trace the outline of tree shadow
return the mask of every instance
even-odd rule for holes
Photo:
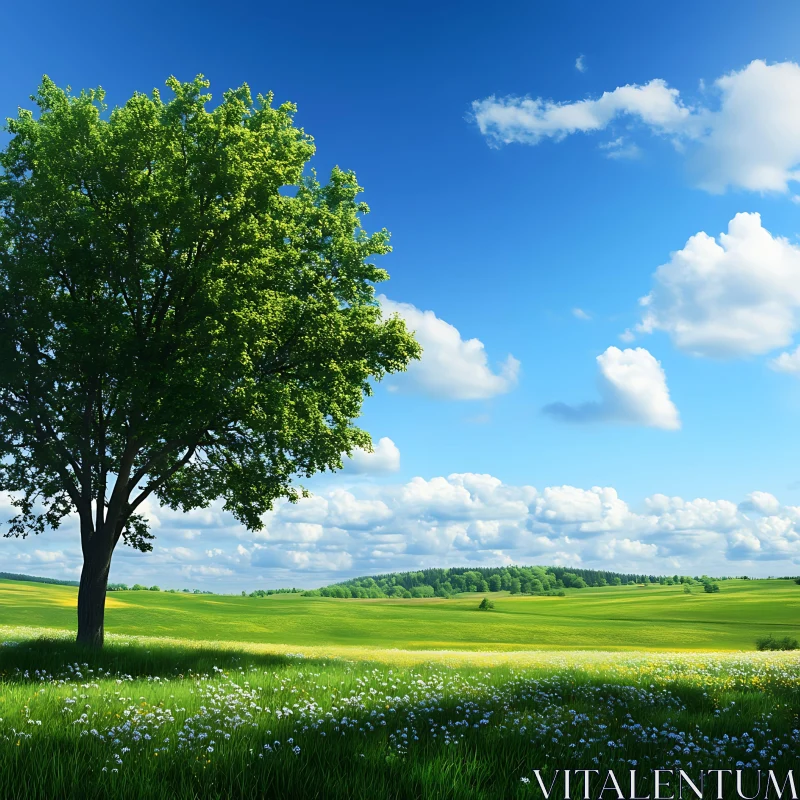
[[[301,664],[324,664],[329,660],[271,653],[256,653],[223,645],[218,649],[208,645],[196,646],[154,642],[108,642],[99,650],[84,647],[73,642],[43,637],[21,641],[11,646],[0,643],[0,682],[14,683],[36,681],[46,678],[68,678],[79,671],[84,681],[110,675],[122,675],[137,678],[155,677],[170,678],[213,673],[217,670],[232,671],[259,669],[279,672]]]

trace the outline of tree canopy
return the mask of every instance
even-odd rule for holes
[[[294,105],[274,105],[271,93],[253,98],[247,85],[225,92],[221,104],[209,110],[208,83],[201,76],[190,82],[166,81],[172,98],[138,93],[109,113],[101,88],[73,94],[45,77],[34,98],[38,111],[23,109],[6,124],[11,137],[0,157],[0,488],[12,494],[17,511],[6,534],[20,537],[57,527],[68,514],[78,514],[84,561],[79,607],[79,639],[102,644],[102,606],[99,631],[81,636],[81,597],[104,595],[111,555],[119,539],[142,551],[153,547],[142,505],[150,497],[174,509],[205,507],[218,498],[242,524],[254,530],[277,497],[295,500],[303,493],[294,478],[342,466],[342,457],[356,447],[370,448],[370,437],[354,423],[373,381],[404,368],[421,350],[398,317],[383,319],[373,286],[388,277],[371,259],[390,251],[386,230],[368,234],[361,225],[367,209],[354,174],[335,168],[325,185],[305,169],[315,149],[311,138],[293,123]]]

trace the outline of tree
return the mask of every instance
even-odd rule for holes
[[[484,597],[478,607],[480,611],[481,610],[490,610],[494,608],[494,602],[490,600],[486,597]]]
[[[782,639],[778,640],[771,634],[760,637],[756,640],[756,649],[761,651],[770,650],[795,650],[800,649],[800,644],[796,638],[787,636]]]
[[[293,124],[294,105],[273,106],[272,94],[253,99],[247,85],[226,92],[220,105],[208,111],[207,83],[201,76],[190,82],[166,81],[174,97],[138,94],[108,114],[101,89],[72,94],[45,77],[34,99],[39,113],[23,110],[6,125],[11,138],[0,157],[0,489],[13,495],[17,512],[5,534],[22,537],[56,527],[72,512],[79,519],[83,561],[78,600],[78,642],[102,646],[105,596],[112,555],[119,541],[143,552],[153,548],[143,504],[151,497],[176,510],[206,507],[217,498],[245,527],[256,530],[277,497],[295,501],[306,493],[294,480],[342,465],[342,455],[371,445],[369,435],[354,425],[372,381],[404,368],[421,350],[398,317],[384,319],[373,286],[388,276],[369,260],[390,250],[386,230],[368,235],[361,226],[367,209],[354,175],[335,168],[327,185],[303,171],[314,150],[312,139]]]

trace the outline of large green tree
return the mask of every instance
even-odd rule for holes
[[[210,111],[206,80],[166,82],[172,98],[137,93],[109,113],[100,89],[73,94],[45,78],[33,99],[39,111],[22,110],[7,122],[8,144],[0,154],[0,490],[10,493],[17,511],[5,535],[22,537],[56,527],[73,512],[79,521],[83,560],[78,600],[78,642],[102,646],[105,597],[112,554],[119,541],[145,552],[153,547],[141,504],[150,497],[174,509],[202,508],[217,499],[248,529],[256,529],[276,498],[295,500],[304,492],[295,479],[338,467],[354,447],[370,448],[370,436],[354,424],[373,380],[404,368],[421,350],[399,318],[382,319],[373,286],[388,276],[369,260],[390,250],[386,230],[368,235],[360,224],[367,211],[354,175],[335,168],[325,186],[303,171],[314,151],[313,140],[293,123],[293,105],[274,106],[272,94],[253,99],[247,86],[225,92],[222,102]]]

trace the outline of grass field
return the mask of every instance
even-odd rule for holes
[[[653,768],[685,769],[690,776],[713,767],[756,771],[796,769],[800,746],[800,659],[797,653],[756,653],[752,645],[758,634],[800,635],[800,587],[788,582],[725,581],[719,595],[684,595],[679,587],[582,589],[559,597],[495,597],[495,611],[477,612],[478,595],[450,600],[340,600],[286,596],[255,598],[127,592],[110,595],[107,648],[96,654],[73,645],[75,588],[0,581],[0,798],[414,798],[539,798],[534,769],[548,782],[556,769],[638,770],[645,780]],[[570,797],[583,797],[582,786],[572,786]],[[738,796],[731,785],[723,797]]]
[[[317,645],[414,649],[461,649],[488,650],[558,648],[725,650],[752,649],[756,638],[767,633],[800,637],[800,587],[791,581],[758,581],[732,580],[723,582],[719,594],[705,594],[699,586],[686,596],[681,586],[631,586],[568,590],[566,597],[492,596],[496,608],[489,613],[475,610],[482,596],[475,594],[447,600],[341,600],[288,594],[259,598],[124,591],[108,594],[105,629],[122,634],[249,642],[313,647]],[[74,628],[77,588],[0,580],[0,625],[24,625],[56,629]]]

